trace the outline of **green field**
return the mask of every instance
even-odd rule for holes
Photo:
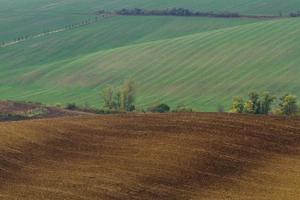
[[[101,106],[100,91],[108,84],[118,85],[125,79],[132,77],[138,84],[138,106],[147,106],[160,102],[164,102],[174,106],[183,103],[199,110],[214,111],[218,105],[223,105],[229,108],[231,98],[236,95],[245,95],[252,90],[269,90],[279,94],[286,92],[292,92],[300,95],[299,87],[300,41],[300,19],[290,19],[267,21],[220,19],[165,17],[118,17],[104,20],[95,24],[30,40],[0,49],[0,98],[10,99],[40,101],[51,104],[72,102]]]
[[[154,1],[150,0],[89,0],[85,1],[79,0],[66,0],[62,1],[52,0],[0,0],[0,42],[13,40],[21,36],[33,35],[45,31],[60,28],[74,23],[78,23],[86,19],[95,18],[89,15],[93,12],[102,9],[112,10],[124,8],[134,8],[134,7],[155,9],[179,7],[187,8],[199,11],[211,11],[220,12],[224,11],[233,12],[239,12],[244,14],[259,15],[279,15],[279,13],[286,15],[291,12],[299,10],[300,6],[300,0],[238,0],[180,0],[158,0]]]

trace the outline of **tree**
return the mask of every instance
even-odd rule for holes
[[[280,99],[279,107],[281,114],[288,115],[292,115],[296,114],[298,110],[297,101],[297,97],[293,95],[289,94],[283,95]]]
[[[112,86],[108,86],[108,87],[104,89],[102,93],[102,97],[104,102],[104,107],[109,109],[113,109],[114,107],[114,101],[113,97],[114,93],[113,88]]]
[[[232,107],[231,112],[236,113],[243,113],[244,109],[244,101],[242,97],[234,97]]]
[[[123,85],[122,85],[120,97],[121,106],[121,110],[126,111],[132,111],[134,110],[135,94],[136,93],[135,84],[133,80],[129,79],[129,80],[124,81]]]
[[[248,94],[249,98],[249,101],[253,102],[252,103],[252,108],[249,108],[250,113],[249,111],[249,113],[255,114],[259,114],[260,112],[260,108],[261,110],[260,105],[261,104],[260,101],[259,94],[256,92],[252,92]]]
[[[247,113],[251,114],[255,114],[255,108],[253,107],[255,107],[253,102],[251,101],[253,100],[249,100],[245,102],[244,107],[244,112]]]
[[[126,80],[123,84],[119,89],[116,89],[111,86],[108,87],[104,89],[102,93],[102,97],[104,102],[104,107],[110,109],[110,110],[121,111],[130,111],[128,112],[135,110],[134,101],[135,103],[135,93],[136,93],[134,81],[130,80]]]
[[[268,114],[271,110],[272,103],[273,103],[276,98],[276,97],[272,95],[268,92],[264,92],[261,97],[260,103],[261,101],[260,110],[260,114]]]

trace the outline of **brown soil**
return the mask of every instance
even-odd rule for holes
[[[106,116],[91,116],[45,119],[17,122],[0,122],[0,199],[14,200],[18,199],[27,200],[38,200],[42,199],[61,200],[65,199],[72,200],[90,199],[113,200],[157,200],[244,199],[300,199],[300,118],[287,118],[223,114],[201,113],[190,113],[188,114],[137,114]]]

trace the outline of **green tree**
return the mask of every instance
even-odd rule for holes
[[[261,104],[259,94],[256,92],[252,92],[248,94],[249,98],[249,101],[253,102],[252,103],[252,108],[249,108],[249,111],[251,111],[247,113],[258,114],[260,113],[260,108],[261,110],[260,106]]]
[[[254,104],[251,100],[247,100],[244,105],[244,112],[247,113],[251,114],[255,114],[255,108]]]
[[[268,92],[264,92],[261,97],[260,103],[261,101],[260,110],[260,114],[268,114],[271,110],[272,105],[274,101],[277,98],[274,96],[270,94],[272,93]]]
[[[243,113],[244,109],[244,101],[242,97],[234,97],[233,100],[231,111],[231,112],[236,113]]]
[[[120,100],[121,104],[121,110],[126,111],[133,111],[134,109],[135,95],[136,93],[135,84],[133,80],[130,79],[125,81],[124,82],[121,88]]]
[[[288,115],[292,115],[296,114],[298,110],[297,101],[297,97],[293,95],[289,94],[283,95],[280,99],[279,107],[281,114]]]
[[[104,107],[109,109],[113,109],[114,107],[114,99],[113,94],[114,96],[114,90],[112,86],[109,86],[103,90],[102,93],[102,98],[104,102]]]

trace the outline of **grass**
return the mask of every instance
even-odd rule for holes
[[[98,83],[91,87],[74,86],[63,84],[61,86],[43,86],[34,82],[57,71],[69,68],[65,73],[71,73],[65,77],[66,81],[71,77],[72,71],[76,70],[71,63],[76,62],[75,66],[82,62],[76,60],[100,51],[113,51],[118,48],[123,47],[128,45],[139,44],[165,39],[175,38],[187,35],[236,26],[243,24],[253,23],[258,21],[251,19],[231,19],[199,18],[171,17],[115,17],[99,21],[98,23],[29,40],[0,49],[0,64],[1,92],[0,96],[5,99],[30,100],[35,100],[53,104],[60,103],[68,103],[76,101],[82,104],[87,103],[91,103],[99,107],[100,102],[99,97],[100,91],[98,86],[102,87],[108,82],[99,85]],[[97,75],[93,79],[99,79],[100,80],[104,78]],[[120,76],[113,79],[122,82],[124,78],[117,80]],[[49,66],[55,64],[55,69]],[[95,95],[91,98],[90,96],[91,92]],[[131,76],[127,72],[125,76]],[[105,79],[113,78],[110,76]],[[47,81],[46,84],[52,84]]]
[[[166,103],[174,107],[179,104],[184,104],[197,110],[215,111],[219,105],[224,105],[228,111],[232,96],[245,95],[252,90],[261,91],[268,90],[280,95],[286,92],[290,92],[300,96],[298,85],[300,59],[297,52],[300,51],[299,39],[300,19],[285,19],[238,25],[220,29],[201,31],[201,24],[196,25],[199,29],[188,29],[184,27],[175,33],[171,32],[172,24],[169,28],[159,29],[163,32],[149,31],[145,35],[143,27],[140,31],[132,30],[136,34],[141,34],[140,37],[131,37],[131,32],[128,32],[129,37],[118,40],[105,36],[112,31],[106,29],[102,32],[92,31],[87,27],[73,31],[61,33],[36,40],[30,40],[17,45],[1,49],[1,76],[0,97],[8,99],[40,101],[46,103],[61,103],[74,102],[78,104],[88,103],[93,106],[101,106],[100,91],[108,84],[119,85],[123,80],[132,77],[138,84],[138,94],[137,103],[139,107],[147,107],[161,102]],[[86,30],[92,38],[89,42],[82,34]],[[74,39],[74,43],[65,42],[68,37]],[[33,47],[49,47],[44,51],[40,48]],[[100,43],[108,38],[104,46]],[[81,36],[86,42],[80,43]],[[178,20],[184,23],[184,19],[176,18]],[[150,17],[144,20],[155,20]],[[137,19],[132,18],[132,24]],[[159,17],[157,22],[163,21]],[[177,21],[174,26],[179,27]],[[110,20],[123,20],[119,18]],[[124,30],[128,30],[126,24]],[[99,41],[95,40],[99,35]],[[113,25],[111,30],[115,30]]]
[[[202,199],[206,200],[217,199],[272,199],[277,200],[284,199],[291,200],[300,198],[299,186],[300,182],[299,135],[299,118],[287,119],[270,117],[239,115],[199,113],[187,114],[137,114],[91,117],[80,117],[48,119],[19,122],[0,123],[0,198],[7,199],[37,200],[44,199],[58,200],[63,199],[82,200],[80,199],[124,200],[141,199],[145,200],[156,199],[164,200],[177,199],[185,200],[192,199]]]
[[[73,0],[58,1],[52,0],[46,0],[42,1],[34,0],[29,0],[25,1],[21,0],[2,0],[0,3],[0,41],[6,41],[15,39],[21,36],[36,34],[45,31],[59,28],[94,17],[89,15],[95,11],[102,9],[106,9],[110,10],[123,8],[127,7],[132,8],[136,7],[153,9],[158,8],[162,8],[181,7],[188,8],[199,11],[222,11],[239,12],[244,14],[263,15],[278,15],[279,13],[286,14],[297,10],[300,6],[300,2],[297,0],[288,0],[284,1],[280,0],[210,0],[211,1],[205,0],[159,0],[155,1],[147,0],[118,0],[114,1],[108,0],[91,0],[87,1]]]

